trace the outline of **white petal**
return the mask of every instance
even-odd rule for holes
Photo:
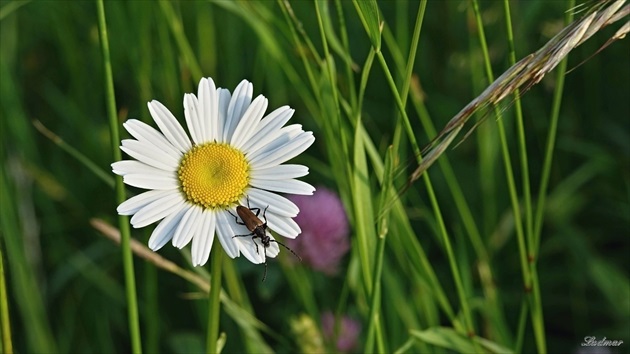
[[[181,125],[169,110],[162,104],[158,101],[154,100],[148,103],[148,107],[154,120],[162,132],[172,145],[181,152],[184,153],[192,147],[190,140]]]
[[[268,104],[268,100],[260,94],[251,104],[243,116],[235,130],[230,143],[235,147],[239,148],[247,142],[257,130],[260,121],[264,114]]]
[[[284,217],[280,217],[271,213],[267,214],[268,223],[268,227],[282,236],[293,239],[297,237],[301,232],[299,225],[291,218]]]
[[[178,161],[183,154],[175,148],[164,136],[164,135],[152,127],[145,123],[135,119],[128,119],[123,125],[128,132],[139,141],[141,141],[150,144],[155,148],[169,155]]]
[[[200,81],[198,91],[200,128],[201,126],[203,142],[213,141],[219,137],[216,128],[216,122],[218,118],[218,113],[219,105],[217,91],[214,83],[211,78],[202,78]]]
[[[202,210],[199,206],[193,206],[185,213],[176,230],[173,237],[172,242],[173,246],[181,249],[187,245],[196,233],[198,229],[199,223],[199,218],[201,214]]]
[[[252,169],[258,169],[267,168],[281,164],[305,151],[315,140],[311,132],[305,132],[300,135],[284,146],[253,158],[249,162]]]
[[[236,88],[230,100],[227,112],[223,135],[223,141],[227,142],[231,141],[235,130],[240,120],[248,107],[251,103],[253,95],[253,85],[246,80],[242,80]]]
[[[138,173],[143,174],[151,174],[167,176],[174,175],[175,171],[159,169],[148,165],[142,162],[135,160],[121,160],[123,161],[118,161],[111,164],[112,170],[114,173],[123,176],[130,174]]]
[[[156,190],[151,190],[140,194],[130,198],[124,202],[120,204],[117,208],[117,212],[121,215],[132,215],[147,205],[159,199],[171,194],[172,192],[168,191]]]
[[[201,213],[201,227],[193,239],[191,248],[192,262],[193,266],[201,266],[205,264],[209,257],[214,238],[216,221],[215,217],[216,213],[212,211],[206,210]]]
[[[177,189],[179,185],[177,177],[152,174],[128,174],[123,177],[123,182],[128,185],[144,189],[166,190]]]
[[[229,90],[222,88],[218,88],[217,90],[219,106],[218,113],[219,114],[217,122],[217,131],[220,133],[217,139],[219,142],[223,142],[227,141],[225,137],[226,133],[225,134],[226,129],[225,127],[227,123],[228,109],[231,99],[231,95]]]
[[[117,161],[111,164],[112,168],[112,172],[120,176],[129,175],[127,174],[134,173],[171,173],[171,171],[165,171],[148,165],[137,160],[120,160],[122,161]]]
[[[304,133],[300,124],[294,124],[282,128],[271,133],[266,136],[261,136],[261,140],[264,140],[264,143],[258,144],[247,151],[247,157],[251,160],[256,160],[261,155],[277,150],[286,145]]]
[[[153,148],[148,144],[136,140],[128,139],[122,140],[121,150],[128,154],[130,156],[144,163],[154,167],[168,171],[175,171],[178,166],[178,160],[175,159]]]
[[[254,138],[249,140],[242,146],[241,150],[249,154],[259,149],[272,141],[281,133],[281,129],[292,116],[295,111],[288,106],[283,106],[271,112],[271,113],[261,120]]]
[[[307,175],[309,170],[307,166],[299,165],[288,164],[284,165],[275,166],[271,168],[252,170],[250,176],[255,179],[268,180],[279,180],[297,178]]]
[[[231,226],[234,221],[229,219],[234,217],[226,212],[217,212],[217,234],[220,242],[227,255],[233,258],[238,257],[240,253],[238,246],[232,236],[236,235]]]
[[[251,262],[255,264],[259,264],[264,263],[264,249],[262,245],[253,241],[251,237],[242,239],[240,238],[234,238],[237,244],[241,253]],[[257,238],[256,241],[260,241]]]
[[[152,233],[150,238],[148,242],[148,246],[151,250],[156,251],[163,247],[166,243],[172,239],[174,232],[176,228],[180,222],[183,216],[183,215],[193,206],[187,203],[184,203],[181,208],[177,211],[170,214],[161,221],[157,226]]]
[[[130,221],[130,222],[134,228],[140,228],[151,224],[166,217],[169,214],[180,209],[185,202],[177,189],[172,191],[169,191],[161,198],[152,202],[136,212]]]
[[[252,188],[247,191],[247,195],[249,196],[250,202],[263,207],[269,206],[269,211],[280,216],[291,217],[295,217],[299,212],[299,208],[290,200],[280,195],[264,190]]]
[[[250,185],[256,188],[272,191],[284,193],[304,195],[312,195],[315,190],[316,189],[306,182],[294,179],[278,180],[267,180],[251,178]]]
[[[189,93],[184,95],[184,113],[187,125],[191,135],[192,139],[195,144],[199,144],[203,143],[203,135],[201,125],[200,127],[199,108],[198,101],[195,95]]]

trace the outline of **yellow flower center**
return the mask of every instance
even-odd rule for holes
[[[213,142],[195,146],[185,154],[180,163],[178,173],[181,189],[188,201],[206,209],[225,208],[236,203],[249,183],[249,165],[243,153],[227,144]]]

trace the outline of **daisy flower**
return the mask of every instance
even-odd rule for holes
[[[112,163],[113,172],[122,176],[125,184],[148,190],[130,198],[118,206],[117,210],[120,215],[133,215],[130,222],[135,229],[158,222],[147,245],[156,252],[169,241],[180,250],[192,241],[191,252],[193,266],[203,265],[207,262],[216,233],[222,247],[232,259],[242,254],[250,261],[257,264],[263,263],[266,257],[275,257],[279,252],[278,244],[272,241],[266,251],[258,239],[232,236],[251,233],[245,226],[238,224],[233,215],[238,204],[246,206],[248,198],[251,208],[268,208],[265,215],[269,228],[284,237],[295,238],[302,231],[293,219],[300,210],[292,201],[276,193],[311,195],[314,190],[312,186],[295,178],[309,174],[306,166],[283,163],[305,151],[314,141],[313,133],[303,131],[301,125],[296,124],[283,127],[295,112],[289,106],[283,106],[264,116],[269,101],[261,95],[252,100],[253,85],[244,79],[231,94],[228,89],[216,88],[212,78],[201,78],[197,95],[185,93],[183,102],[185,119],[190,137],[171,112],[162,104],[155,100],[148,103],[149,111],[160,131],[134,118],[122,124],[134,139],[122,140],[121,150],[134,159]]]

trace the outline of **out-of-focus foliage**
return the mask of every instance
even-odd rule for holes
[[[355,173],[352,180],[341,177],[359,164],[367,138],[381,157],[396,138],[398,110],[382,67],[374,60],[363,92],[358,94],[371,46],[376,40],[371,7],[342,1],[316,4],[304,1],[290,2],[290,15],[283,2],[171,2],[105,1],[117,105],[120,121],[133,117],[151,123],[145,102],[157,98],[183,119],[182,94],[194,91],[200,75],[213,77],[218,86],[233,88],[244,77],[254,83],[255,95],[265,94],[271,109],[287,104],[297,109],[292,121],[314,131],[317,141],[298,162],[311,167],[307,182],[337,190],[349,215],[352,243],[350,254],[342,263],[339,275],[330,277],[284,261],[270,262],[266,283],[260,283],[261,268],[239,259],[233,261],[257,322],[225,310],[220,324],[227,337],[224,352],[254,351],[255,334],[240,329],[237,320],[248,321],[273,351],[290,352],[301,347],[291,323],[306,313],[316,323],[327,310],[362,320],[361,344],[366,341],[371,297],[364,285],[357,233],[376,225],[356,223],[362,211],[356,200],[376,202],[381,189],[367,145],[366,176]],[[37,120],[107,173],[112,163],[95,4],[91,2],[2,2],[0,10],[0,111],[2,132],[1,243],[15,352],[126,352],[129,344],[120,248],[89,225],[94,216],[115,224],[116,216],[112,188],[89,168],[34,128]],[[627,38],[611,45],[566,76],[537,266],[549,353],[578,348],[586,335],[629,342],[630,314],[630,241],[630,52]],[[525,299],[512,211],[500,153],[496,121],[492,116],[464,142],[446,154],[479,230],[493,275],[493,301],[482,285],[484,274],[439,163],[429,171],[473,316],[477,334],[512,350],[516,344],[521,309]],[[463,320],[453,277],[426,186],[418,181],[401,197],[409,224],[392,217],[383,258],[380,325],[389,352],[404,346],[409,352],[442,350],[440,345],[420,338],[461,335],[444,328],[453,326],[418,261],[412,258],[411,240],[421,245],[459,322]],[[420,146],[432,139],[418,118],[425,113],[438,130],[487,86],[471,4],[466,1],[434,1],[427,4],[413,71],[412,88],[406,109]],[[192,353],[204,349],[206,297],[197,287],[138,258],[136,268],[144,351]],[[537,0],[510,3],[517,59],[537,50],[562,28],[566,2]],[[522,98],[532,192],[539,188],[556,78],[553,71]],[[420,2],[376,2],[382,24],[381,50],[400,89]],[[509,67],[502,2],[483,1],[480,8],[495,78]],[[606,28],[569,55],[569,69],[591,56],[616,30]],[[396,162],[395,186],[402,186],[415,161],[404,137]],[[517,162],[517,143],[513,109],[503,114],[511,154]],[[187,257],[170,246],[158,253],[187,269]],[[200,72],[186,55],[172,28],[178,22]],[[536,351],[528,317],[522,351]],[[317,16],[323,17],[330,60],[326,60]],[[355,128],[357,117],[351,115],[358,96],[364,132]],[[502,310],[503,322],[489,316],[490,304]],[[133,236],[145,244],[150,230],[133,230]],[[522,173],[515,162],[516,182]]]

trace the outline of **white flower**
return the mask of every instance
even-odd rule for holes
[[[122,140],[121,149],[134,159],[112,163],[113,172],[122,176],[125,184],[148,190],[125,201],[116,209],[120,215],[133,215],[130,221],[134,228],[140,228],[159,221],[149,240],[148,246],[155,252],[171,240],[175,247],[182,248],[192,241],[192,262],[194,266],[206,264],[216,234],[226,253],[233,258],[243,253],[247,259],[256,264],[263,263],[266,257],[275,257],[279,252],[278,244],[272,241],[266,250],[258,238],[233,236],[251,233],[245,226],[238,224],[229,211],[236,215],[235,209],[238,204],[246,206],[248,197],[251,208],[267,209],[268,227],[284,237],[295,238],[301,231],[293,219],[300,211],[294,203],[274,192],[312,195],[314,187],[295,178],[308,175],[308,168],[301,165],[281,164],[305,151],[315,141],[312,132],[306,132],[297,124],[283,127],[295,111],[287,106],[280,107],[263,118],[269,101],[261,95],[252,100],[253,85],[244,79],[236,88],[233,95],[226,89],[216,88],[212,79],[204,78],[199,82],[198,95],[188,94],[184,96],[184,112],[190,138],[171,112],[159,102],[154,100],[148,103],[149,110],[160,131],[138,120],[131,119],[122,124],[135,139]]]

